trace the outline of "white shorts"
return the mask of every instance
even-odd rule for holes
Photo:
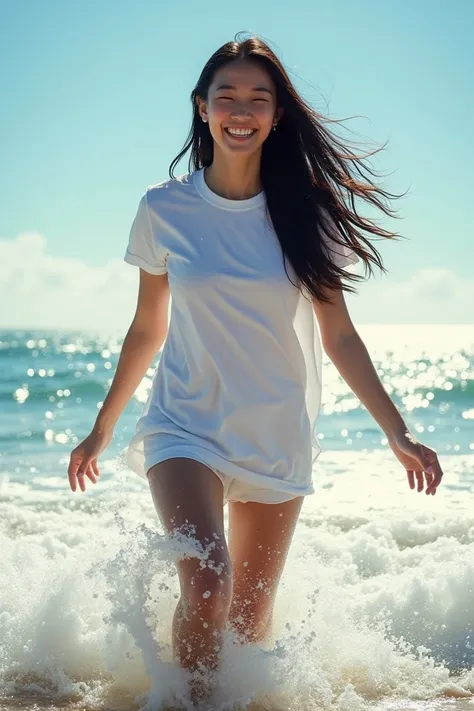
[[[295,499],[294,495],[275,489],[257,487],[253,484],[234,478],[219,471],[202,460],[190,455],[185,452],[174,451],[172,455],[163,455],[156,446],[157,442],[157,438],[152,435],[144,436],[145,469],[147,477],[150,469],[157,464],[172,458],[183,458],[192,459],[203,464],[216,474],[223,484],[224,492],[224,502],[254,502],[268,504],[278,504]]]

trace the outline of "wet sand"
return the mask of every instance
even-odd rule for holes
[[[118,699],[112,690],[108,697],[104,696],[96,705],[86,705],[76,697],[64,697],[60,699],[54,696],[42,694],[35,691],[23,692],[7,697],[0,697],[0,711],[127,711],[138,711],[141,705],[136,702],[133,697],[125,698],[122,692]],[[423,701],[406,700],[389,698],[383,701],[369,702],[366,707],[372,711],[474,711],[474,698],[454,698],[450,696],[446,696]],[[246,707],[248,711],[299,711],[298,707],[272,708],[253,703]],[[178,711],[174,707],[161,707],[154,711]],[[300,711],[322,711],[318,708],[310,709],[306,707]],[[243,707],[236,707],[236,711],[243,711]],[[211,706],[207,711],[213,711]]]

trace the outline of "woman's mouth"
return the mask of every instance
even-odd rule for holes
[[[241,128],[227,127],[223,129],[231,138],[240,142],[243,142],[250,139],[257,131],[257,129],[247,128]]]

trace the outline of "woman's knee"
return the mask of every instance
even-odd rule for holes
[[[181,543],[189,544],[191,552],[177,563],[181,590],[181,605],[186,614],[198,614],[210,620],[227,616],[232,596],[232,570],[224,530],[222,481],[206,466],[193,460],[184,458],[174,458],[163,462],[151,468],[148,477],[155,504],[165,529]]]
[[[228,556],[215,556],[210,555],[204,560],[195,562],[195,567],[187,565],[185,574],[180,570],[181,600],[186,612],[191,615],[198,615],[205,620],[216,621],[223,619],[227,619],[232,600],[233,581],[230,560]]]

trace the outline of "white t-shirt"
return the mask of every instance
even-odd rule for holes
[[[278,239],[267,216],[264,193],[245,200],[228,200],[213,193],[205,182],[203,170],[150,187],[141,198],[124,260],[153,274],[168,274],[171,297],[170,326],[147,402],[124,459],[128,466],[145,477],[144,436],[158,434],[160,462],[174,455],[193,458],[227,475],[256,486],[299,495],[312,493],[312,463],[321,450],[314,430],[321,397],[321,345],[312,303],[288,280]],[[329,240],[325,241],[334,260],[341,266],[358,261],[352,251]],[[286,265],[296,284],[290,265]]]

